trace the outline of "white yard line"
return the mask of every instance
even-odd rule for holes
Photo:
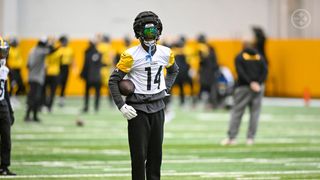
[[[277,180],[281,178],[279,177],[255,177],[251,178],[245,177],[239,177],[235,179],[238,180]]]
[[[297,171],[264,171],[246,172],[217,172],[207,173],[207,175],[205,176],[214,177],[226,176],[230,176],[235,175],[233,176],[240,175],[288,175],[305,174],[320,174],[320,170],[299,170]]]
[[[238,177],[238,178],[244,175],[286,175],[307,174],[320,174],[320,170],[309,170],[307,171],[268,171],[246,172],[164,172],[163,171],[162,176],[191,176],[210,177]],[[118,174],[112,173],[114,174],[77,174],[55,175],[20,175],[13,177],[0,177],[0,179],[5,178],[19,179],[26,178],[26,179],[31,178],[75,178],[96,177],[128,177],[132,175],[128,173],[116,173]]]
[[[163,163],[182,164],[202,163],[250,163],[269,164],[283,164],[293,162],[302,162],[298,159],[291,158],[279,159],[272,159],[254,158],[235,159],[227,159],[223,158],[221,159],[198,159],[180,160],[164,160]],[[315,159],[312,159],[313,162],[311,162],[316,164]],[[306,161],[302,161],[303,163]]]
[[[235,159],[227,158],[215,158],[207,159],[191,158],[189,159],[176,159],[172,160],[168,159],[164,159],[163,162],[165,164],[179,164],[212,163],[250,163],[269,164],[267,163],[274,164],[282,164],[286,165],[295,164],[304,164],[311,165],[311,164],[315,166],[320,164],[320,158],[284,158],[276,159],[254,158]],[[24,161],[20,162],[14,162],[14,165],[25,166],[32,166],[55,167],[71,167],[84,166],[103,167],[105,168],[110,167],[110,169],[112,165],[130,165],[130,160],[122,160],[120,161],[85,161],[81,162],[77,161],[72,161],[68,162],[64,161],[50,161],[28,162]],[[112,169],[117,169],[116,167]]]
[[[234,149],[225,147],[227,148],[223,149],[218,149],[220,150],[212,149],[200,149],[202,150],[194,149],[189,149],[185,151],[185,154],[192,155],[199,155],[199,153],[213,153],[211,154],[218,153],[248,153],[252,152],[259,153],[270,153],[270,151],[283,152],[318,152],[320,151],[320,147],[298,147],[278,148],[261,148],[252,150],[251,148],[247,147],[241,147],[238,149]],[[174,153],[178,153],[182,151],[179,149],[168,149],[167,152]],[[237,147],[237,145],[232,146],[235,147]]]

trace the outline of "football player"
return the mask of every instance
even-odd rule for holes
[[[12,39],[11,37],[9,42],[10,48],[10,52],[7,58],[7,64],[10,69],[11,74],[10,85],[10,91],[9,95],[12,96],[13,94],[13,97],[18,94],[24,94],[26,89],[25,88],[22,78],[21,73],[23,66],[23,60],[20,49],[19,44],[19,42],[17,38],[13,37]]]
[[[61,45],[61,46],[58,51],[59,54],[61,59],[60,69],[59,80],[59,84],[61,88],[60,95],[59,106],[63,107],[65,103],[64,104],[65,94],[65,90],[67,85],[69,74],[69,67],[71,66],[75,67],[74,56],[74,52],[72,48],[71,48],[69,44],[69,40],[67,36],[64,35],[59,38],[59,41]]]
[[[163,129],[164,121],[164,110],[165,104],[163,100],[171,88],[178,73],[178,67],[175,62],[173,52],[167,47],[156,44],[162,32],[162,24],[158,16],[154,13],[150,11],[145,11],[138,14],[134,21],[133,27],[136,38],[140,40],[140,44],[128,49],[122,53],[121,57],[109,79],[109,86],[111,94],[117,106],[123,115],[128,121],[128,135],[131,159],[132,175],[132,180],[144,180],[146,175],[147,180],[159,180],[162,158]],[[126,97],[125,103],[119,91],[118,82],[125,77],[133,82],[135,86],[135,90],[133,94]],[[164,74],[165,67],[167,71],[166,78]]]
[[[14,122],[14,120],[13,109],[12,109],[9,97],[7,90],[7,81],[9,70],[6,66],[6,60],[8,56],[10,47],[8,42],[4,40],[0,37],[0,133],[1,139],[0,143],[1,151],[1,156],[0,175],[17,175],[8,169],[9,165],[10,167],[11,145],[11,126]]]

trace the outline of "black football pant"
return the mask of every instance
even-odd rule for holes
[[[142,111],[137,110],[138,116],[128,121],[128,135],[130,150],[131,158],[132,176],[132,180],[145,180],[145,176],[148,180],[160,180],[160,175],[162,159],[163,128],[164,124],[164,110],[161,110],[155,113],[146,113]]]
[[[85,100],[84,110],[85,112],[88,111],[89,101],[89,92],[92,87],[95,89],[95,107],[94,105],[95,111],[98,111],[99,110],[100,100],[101,83],[102,82],[86,82],[85,97],[84,96]]]
[[[19,69],[11,69],[10,72],[10,82],[11,80],[10,87],[10,96],[13,95],[13,90],[16,85],[18,88],[16,92],[15,91],[15,95],[17,94],[21,94],[25,93],[26,90],[22,80],[21,74],[21,70]]]
[[[60,80],[59,85],[60,83],[61,87],[60,97],[64,97],[65,95],[65,90],[69,74],[69,65],[62,65],[60,68]]]
[[[37,114],[39,110],[39,108],[41,104],[42,90],[42,86],[40,83],[34,82],[29,82],[30,88],[30,90],[27,97],[27,106],[28,104],[26,116],[25,118],[28,119],[30,118],[30,114],[32,110],[33,112],[33,119],[36,120],[38,119]]]
[[[45,80],[45,84],[43,88],[43,95],[44,97],[43,102],[44,100],[43,105],[47,106],[50,112],[52,109],[52,104],[53,106],[56,91],[59,79],[59,76],[49,76],[47,75]],[[49,89],[46,88],[49,87]]]
[[[176,85],[177,85],[179,89],[180,105],[184,105],[185,103],[185,94],[184,87],[187,83],[190,87],[190,96],[192,99],[192,104],[194,105],[196,102],[196,98],[198,98],[193,96],[195,96],[193,84],[191,77],[190,78],[187,74],[186,76],[178,79],[176,79],[175,84]]]
[[[6,106],[3,107],[0,107],[0,133],[1,139],[0,143],[1,151],[1,168],[7,167],[10,165],[11,147],[11,125],[8,107]],[[2,106],[2,102],[1,105]]]

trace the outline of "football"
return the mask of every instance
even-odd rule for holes
[[[76,118],[76,125],[80,127],[84,126],[84,121],[82,119],[78,118],[77,120]]]
[[[120,93],[125,96],[128,96],[134,93],[135,87],[135,86],[132,81],[127,79],[124,79],[122,80],[118,83],[119,87]]]

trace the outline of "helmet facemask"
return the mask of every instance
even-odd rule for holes
[[[141,39],[143,43],[143,44],[150,48],[150,47],[153,48],[155,47],[157,39],[158,39],[158,30],[154,24],[150,23],[149,24],[145,24],[144,29],[143,27],[141,35]]]

